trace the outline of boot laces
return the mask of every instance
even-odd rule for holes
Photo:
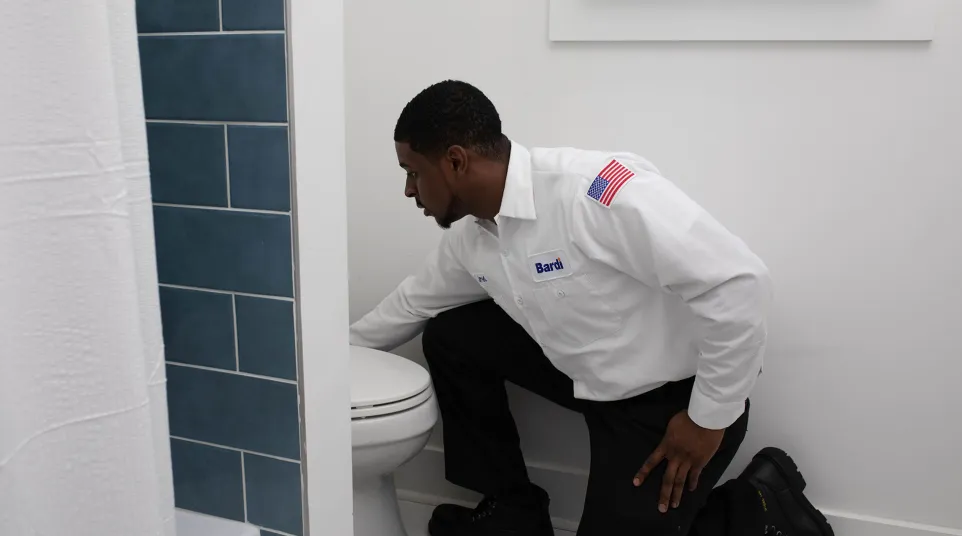
[[[471,519],[472,522],[476,522],[492,515],[498,504],[497,500],[493,497],[485,497],[478,505],[475,509]]]

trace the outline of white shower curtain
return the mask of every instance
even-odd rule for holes
[[[164,373],[145,132],[133,0],[0,0],[0,536],[171,536],[175,535]]]

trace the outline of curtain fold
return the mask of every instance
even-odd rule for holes
[[[149,181],[133,0],[72,0],[68,2],[24,2],[0,0],[0,138],[0,535],[174,536],[173,507],[162,344],[157,291]]]
[[[108,0],[111,45],[124,170],[127,187],[127,203],[130,219],[142,347],[151,417],[156,473],[158,481],[158,506],[165,536],[177,536],[174,521],[174,503],[166,393],[166,380],[154,240],[153,215],[143,99],[134,0]]]

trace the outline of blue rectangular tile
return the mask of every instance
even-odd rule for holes
[[[283,211],[290,211],[291,201],[288,132],[285,127],[239,126],[229,126],[228,131],[228,138],[230,169],[231,197],[232,206],[242,208]]]
[[[299,536],[303,534],[301,490],[301,466],[298,464],[250,454],[244,454],[247,503],[248,521],[253,524]]]
[[[222,0],[223,10],[223,25],[225,30],[283,30],[285,25],[284,0]]]
[[[136,0],[136,12],[138,33],[219,31],[220,25],[218,7],[218,0]]]
[[[244,521],[244,503],[240,452],[208,446],[180,440],[171,439],[171,455],[176,507],[224,518]]]
[[[232,297],[231,295],[160,287],[160,301],[166,358],[169,361],[233,370],[236,366],[236,362]]]
[[[297,394],[297,385],[233,374],[173,365],[167,365],[170,435],[293,459],[300,458]]]
[[[241,371],[262,375],[294,380],[297,378],[293,303],[288,301],[236,296],[236,313],[238,336],[238,358]]]
[[[284,36],[278,34],[262,35],[232,35],[222,34],[199,36],[157,36],[140,38],[140,52],[145,111],[148,119],[176,119],[287,122],[286,68]]]
[[[227,172],[224,127],[219,125],[194,125],[149,123],[147,127],[152,196],[155,202],[175,204],[220,206],[227,206]]]
[[[154,211],[158,274],[161,283],[269,295],[293,297],[290,216],[282,215],[157,206]]]

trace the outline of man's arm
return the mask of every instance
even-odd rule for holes
[[[462,266],[455,254],[455,248],[459,247],[457,230],[443,232],[441,242],[415,274],[407,278],[373,310],[352,325],[350,329],[350,344],[385,350],[392,349],[408,341],[421,332],[429,319],[446,310],[487,298],[487,293]]]
[[[627,160],[620,162],[635,175],[610,200],[610,207],[585,196],[576,200],[573,227],[577,242],[588,255],[634,277],[646,285],[680,297],[698,320],[699,361],[688,410],[673,416],[660,444],[647,457],[634,479],[634,486],[641,486],[651,472],[663,462],[667,463],[662,482],[658,507],[663,514],[671,507],[678,508],[685,487],[696,489],[701,472],[720,447],[725,430],[743,414],[746,401],[760,371],[766,338],[766,318],[771,297],[771,285],[767,268],[745,245],[672,184],[647,168],[647,163]]]
[[[588,255],[632,276],[645,285],[681,297],[699,321],[699,363],[689,408],[691,419],[705,429],[725,429],[740,417],[760,370],[766,338],[766,318],[771,297],[771,285],[767,268],[749,248],[670,182],[630,161],[618,161],[634,173],[634,177],[624,185],[607,207],[586,196],[576,201],[573,227],[577,243]]]

